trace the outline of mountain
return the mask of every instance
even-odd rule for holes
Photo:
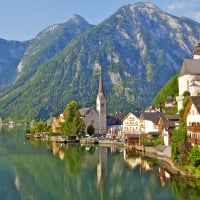
[[[79,35],[88,29],[92,27],[92,25],[88,24],[81,16],[75,15],[70,18],[68,22],[60,24],[55,24],[46,28],[40,33],[30,42],[25,51],[23,56],[17,66],[17,81],[13,84],[1,91],[4,94],[11,90],[12,90],[23,84],[36,72],[38,67],[43,63],[50,59],[64,48],[71,40]]]
[[[23,57],[27,47],[29,44],[29,42],[8,41],[3,39],[0,39],[0,86],[5,85],[14,81],[17,75],[17,66],[20,61]]]
[[[33,41],[27,49],[24,58],[22,59],[18,68],[20,72],[18,78],[11,86],[5,87],[0,91],[1,96],[0,103],[0,115],[2,118],[25,119],[27,120],[45,118],[62,112],[66,105],[70,100],[75,100],[82,106],[95,106],[95,102],[98,85],[99,74],[101,69],[107,103],[108,112],[113,113],[118,111],[125,112],[132,110],[138,110],[148,106],[159,90],[164,86],[167,81],[179,71],[184,58],[191,57],[194,48],[198,41],[198,30],[200,30],[200,24],[189,19],[176,17],[164,12],[154,5],[150,3],[137,3],[123,6],[108,18],[97,26],[93,26],[86,23],[86,28],[76,34],[72,31],[72,37],[64,44],[57,49],[57,45],[65,33],[55,33],[49,30],[58,30],[58,27],[47,29],[38,35]],[[37,45],[33,45],[36,40],[40,40]],[[66,31],[69,33],[71,29],[67,27]],[[60,39],[56,40],[57,35]]]
[[[49,27],[44,30],[36,36],[36,37],[26,50],[24,58],[21,61],[18,66],[18,72],[22,72],[19,75],[19,80],[20,78],[23,84],[26,80],[27,80],[37,71],[37,67],[41,65],[43,63],[47,61],[63,49],[64,49],[71,40],[90,28],[93,26],[89,24],[83,19],[83,18],[77,15],[75,15],[71,17],[71,18],[68,22],[61,24],[56,24]]]

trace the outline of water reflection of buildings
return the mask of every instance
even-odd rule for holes
[[[53,155],[58,155],[61,160],[64,160],[64,153],[60,148],[56,142],[52,142],[52,149]]]
[[[147,160],[143,158],[140,156],[136,157],[132,157],[128,156],[126,151],[124,151],[124,159],[127,164],[133,169],[134,169],[138,166],[140,166],[140,168],[146,171],[154,169],[153,168],[153,161],[149,160]]]
[[[107,172],[107,148],[99,148],[98,151],[98,155],[97,172],[97,183],[100,189],[100,193],[101,199],[104,199],[104,194],[105,180]]]
[[[162,187],[163,186],[165,186],[168,181],[169,181],[171,176],[170,175],[166,170],[161,167],[159,167],[158,172],[159,170],[159,175]]]

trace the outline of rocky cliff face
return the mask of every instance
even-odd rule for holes
[[[61,112],[68,102],[76,99],[81,106],[94,106],[98,85],[99,73],[101,69],[104,83],[108,112],[113,112],[120,111],[125,112],[142,109],[149,104],[157,93],[172,76],[178,72],[182,64],[183,59],[187,57],[191,57],[194,47],[198,41],[198,32],[200,29],[200,24],[189,19],[175,17],[164,12],[151,3],[137,3],[124,6],[119,9],[110,17],[97,26],[90,25],[78,16],[71,19],[61,27],[61,25],[54,25],[46,29],[35,38],[26,50],[25,55],[18,66],[19,74],[17,81],[11,86],[5,88],[1,91],[0,108],[0,116],[4,117],[23,118],[31,119],[36,118],[46,118]],[[6,112],[1,112],[1,110],[6,110]]]
[[[17,73],[17,66],[21,59],[23,58],[24,54],[25,51],[29,43],[29,42],[8,41],[7,40],[0,39],[0,86],[2,86],[10,83],[16,79]]]

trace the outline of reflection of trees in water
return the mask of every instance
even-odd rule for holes
[[[81,170],[83,160],[84,162],[85,155],[84,153],[85,151],[86,150],[79,145],[74,146],[76,147],[70,148],[62,148],[63,154],[64,152],[64,156],[65,168],[66,170],[69,175],[74,176],[78,174]]]
[[[17,200],[20,199],[20,196],[17,190],[18,190],[18,186],[16,182],[17,178],[13,172],[8,166],[2,165],[0,164],[0,195],[0,199],[13,199]],[[8,188],[9,188],[11,187],[13,188],[12,192],[8,192]]]
[[[140,154],[128,154],[127,159],[141,157],[141,163],[133,171],[124,161],[123,154],[113,149],[109,149],[102,152],[106,157],[101,156],[102,160],[101,174],[103,182],[101,193],[99,185],[97,183],[97,163],[100,163],[98,148],[89,148],[86,150],[78,145],[71,147],[71,145],[65,146],[58,145],[58,147],[56,156],[52,156],[52,150],[47,146],[39,146],[31,145],[28,140],[24,145],[24,132],[18,131],[0,134],[0,154],[2,151],[0,162],[0,199],[5,199],[12,194],[5,193],[5,188],[16,196],[10,199],[29,199],[33,196],[33,199],[96,199],[98,200],[102,198],[107,199],[174,199],[185,200],[183,199],[193,200],[198,199],[200,195],[200,185],[199,181],[193,182],[187,181],[178,177],[174,177],[166,182],[164,188],[160,183],[160,179],[158,171],[158,166],[155,166],[155,160],[144,158],[154,168],[150,171],[141,170],[143,156]],[[64,161],[57,158],[64,153]],[[2,163],[6,164],[6,168],[2,169]],[[172,185],[174,195],[172,194],[171,183]],[[11,188],[15,187],[12,192]]]
[[[186,199],[187,200],[198,200],[200,197],[200,181],[199,179],[195,180],[186,180],[180,177],[173,177],[172,180],[172,190],[177,199],[180,200]]]

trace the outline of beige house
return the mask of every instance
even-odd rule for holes
[[[125,135],[130,134],[139,134],[144,133],[142,134],[154,133],[158,133],[159,129],[158,128],[158,124],[157,124],[160,117],[165,114],[159,112],[129,112],[123,119],[122,133]]]
[[[122,131],[122,135],[125,136],[127,136],[129,134],[136,134],[140,133],[140,112],[129,112],[123,119]]]

